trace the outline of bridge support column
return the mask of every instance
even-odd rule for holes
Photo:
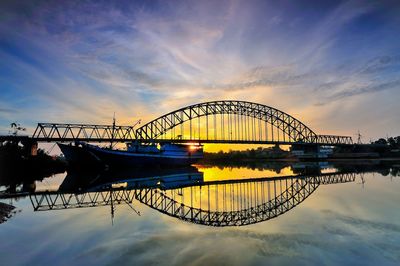
[[[38,144],[38,142],[36,141],[30,140],[26,140],[21,142],[24,148],[25,154],[33,156],[37,156]]]
[[[33,156],[37,156],[38,144],[36,141],[32,143],[31,142],[30,149],[30,155]]]

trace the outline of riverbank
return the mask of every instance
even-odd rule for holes
[[[66,167],[66,162],[62,159],[60,157],[48,155],[44,150],[40,149],[38,150],[36,155],[32,155],[27,152],[24,148],[16,144],[15,143],[0,143],[0,174],[11,172],[15,173],[17,172],[21,174],[25,172],[30,173],[44,174],[61,172],[65,171]]]
[[[7,221],[9,219],[14,215],[15,215],[16,211],[14,206],[0,202],[0,224]]]
[[[4,186],[9,190],[15,190],[19,185],[24,184],[27,189],[35,180],[39,180],[57,173],[61,173],[66,171],[66,162],[58,157],[54,157],[47,154],[42,150],[38,150],[37,155],[33,156],[27,153],[22,147],[12,143],[2,143],[0,146],[0,186]]]

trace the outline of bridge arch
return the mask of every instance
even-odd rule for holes
[[[275,108],[266,105],[244,101],[225,100],[227,101],[213,101],[196,104],[181,108],[159,117],[149,122],[138,128],[135,133],[136,139],[140,140],[157,139],[172,139],[181,138],[185,140],[191,140],[208,141],[206,140],[235,141],[284,142],[292,143],[295,142],[316,143],[318,140],[318,136],[315,132],[300,121],[292,116]],[[184,129],[183,124],[189,124],[189,128]],[[213,130],[209,129],[214,126]]]

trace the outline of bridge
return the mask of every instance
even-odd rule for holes
[[[161,116],[137,128],[133,126],[107,125],[70,124],[56,123],[39,123],[31,137],[8,136],[0,136],[0,141],[9,140],[29,140],[37,142],[71,142],[75,141],[96,142],[127,142],[136,141],[144,143],[148,142],[213,143],[249,144],[280,144],[285,145],[298,144],[303,145],[312,144],[333,146],[338,145],[353,145],[352,137],[348,136],[322,135],[317,134],[310,128],[294,117],[280,110],[265,105],[249,102],[228,100],[226,101],[212,101],[190,105]]]
[[[44,211],[119,205],[120,204],[130,204],[135,200],[151,208],[169,216],[192,223],[210,226],[242,226],[266,221],[282,215],[300,204],[313,193],[321,185],[325,185],[355,182],[356,173],[331,173],[327,174],[275,177],[235,180],[211,181],[194,183],[189,186],[185,185],[171,189],[165,189],[153,187],[128,187],[120,188],[111,186],[105,187],[99,187],[95,190],[72,192],[40,192],[29,195],[34,211]],[[112,209],[112,215],[116,209]]]

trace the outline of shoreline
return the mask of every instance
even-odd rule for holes
[[[0,224],[5,222],[7,221],[15,215],[16,213],[15,207],[11,205],[1,202],[0,203]]]

